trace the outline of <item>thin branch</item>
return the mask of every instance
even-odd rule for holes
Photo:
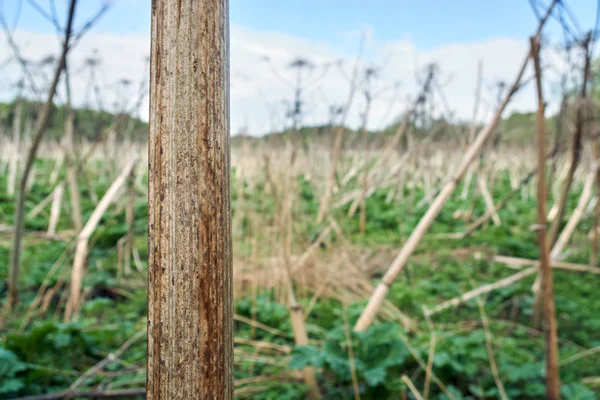
[[[114,4],[114,0],[106,0],[100,8],[82,27],[76,34],[74,34],[72,46],[76,46],[79,41],[101,18],[112,6]]]
[[[489,362],[493,377],[501,399],[504,400],[509,400],[505,390],[502,380],[500,379],[499,372],[495,359],[494,353],[492,345],[492,337],[486,312],[484,304],[480,297],[477,297],[477,302],[479,309],[482,322],[484,328],[486,344],[486,348],[488,355]]]
[[[54,27],[57,33],[59,33],[63,30],[58,20],[52,15],[45,10],[34,0],[27,0],[27,1],[36,11],[51,23]]]

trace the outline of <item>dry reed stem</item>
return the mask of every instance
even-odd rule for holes
[[[322,222],[329,212],[331,197],[333,193],[339,160],[342,146],[345,124],[355,93],[357,86],[357,81],[360,62],[364,45],[365,38],[364,35],[361,41],[359,52],[353,70],[350,82],[350,87],[346,101],[343,108],[343,113],[340,121],[337,127],[331,151],[331,164],[329,170],[329,174],[327,178],[325,190],[321,198],[317,219],[317,223]]]
[[[135,334],[125,342],[114,352],[109,354],[103,359],[90,368],[69,386],[65,399],[70,399],[77,388],[87,379],[101,372],[104,367],[111,363],[116,361],[129,347],[146,334],[146,327]]]
[[[71,279],[70,294],[64,317],[65,321],[69,321],[72,317],[75,310],[79,305],[80,301],[80,295],[84,272],[88,254],[88,244],[89,240],[109,205],[113,202],[122,186],[125,184],[137,161],[137,157],[133,157],[128,163],[122,171],[120,175],[111,185],[89,218],[84,227],[78,234],[76,246]]]
[[[477,181],[480,192],[486,204],[487,212],[489,212],[494,223],[494,225],[499,226],[502,224],[493,200],[488,188],[486,178],[483,174],[480,174]]]
[[[343,309],[343,315],[344,325],[346,340],[348,348],[348,354],[350,366],[354,396],[355,400],[361,400],[360,392],[356,370],[355,365],[355,361],[352,342],[351,333],[345,309]]]
[[[405,383],[413,395],[414,397],[415,395],[416,400],[424,400],[423,398],[416,388],[413,383],[407,375],[402,375],[402,379]]]
[[[423,392],[423,396],[425,400],[429,399],[429,392],[430,388],[431,376],[433,368],[433,362],[435,354],[436,340],[436,336],[435,329],[432,322],[430,317],[425,313],[425,318],[431,335],[429,347],[427,366],[424,385]]]
[[[529,51],[523,62],[512,86],[489,124],[480,131],[476,138],[467,150],[462,162],[448,183],[445,185],[411,234],[396,258],[373,293],[365,309],[354,327],[355,331],[362,331],[368,328],[375,317],[388,292],[391,285],[401,271],[418,244],[449,198],[473,161],[481,151],[486,141],[493,133],[499,121],[504,110],[510,101],[512,96],[520,87],[520,82],[531,55],[531,51]],[[548,9],[545,15],[539,23],[535,36],[538,37],[556,2],[554,0]]]
[[[595,347],[591,348],[578,353],[563,360],[558,364],[561,366],[566,365],[579,360],[590,356],[595,354],[600,353],[600,346]]]
[[[480,297],[476,298],[481,318],[482,324],[484,328],[486,343],[486,348],[488,356],[489,362],[493,377],[501,399],[504,400],[509,400],[507,395],[502,381],[500,377],[494,354],[492,337],[487,316],[483,302]]]
[[[531,267],[493,283],[487,284],[480,287],[464,293],[461,295],[441,303],[434,307],[426,309],[426,315],[431,316],[451,307],[455,307],[479,296],[497,289],[509,286],[520,280],[537,273],[537,267]]]
[[[495,127],[500,119],[502,112],[510,100],[511,96],[516,90],[523,74],[530,55],[528,55],[523,64],[511,89],[492,120],[479,134],[466,153],[464,158],[461,164],[453,175],[453,179],[445,186],[436,198],[411,234],[394,261],[373,293],[367,306],[354,327],[355,331],[362,331],[368,328],[375,317],[393,282],[401,271],[422,238],[441,210],[443,206],[450,197],[462,177],[471,163],[479,153],[488,137],[493,133]]]
[[[22,101],[16,101],[15,109],[14,113],[12,130],[13,140],[13,151],[10,157],[8,178],[7,183],[7,193],[10,198],[15,195],[16,182],[18,174],[19,164],[20,148],[21,139],[20,141],[21,131],[22,109]]]
[[[75,159],[76,159],[73,140],[74,122],[74,112],[70,108],[65,121],[65,152],[67,168],[67,180],[69,189],[71,204],[71,215],[74,228],[78,233],[83,227],[83,220],[81,208],[81,201],[78,182],[77,181],[77,168],[75,164]]]
[[[552,268],[557,269],[576,272],[585,272],[600,275],[600,268],[593,266],[564,262],[556,260],[551,260],[550,264]],[[496,262],[505,264],[513,268],[517,268],[519,269],[525,266],[532,266],[539,267],[539,260],[526,259],[522,258],[503,256],[495,256],[491,259]]]
[[[64,188],[64,184],[59,184],[53,193],[51,210],[49,224],[47,231],[47,235],[53,235],[56,233],[56,229],[60,218]]]

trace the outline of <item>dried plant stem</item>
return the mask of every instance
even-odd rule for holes
[[[15,212],[14,234],[11,252],[10,269],[9,300],[8,304],[10,309],[18,302],[18,287],[20,271],[23,229],[24,231],[24,207],[30,175],[37,152],[43,136],[46,131],[46,127],[49,121],[53,100],[59,81],[62,72],[66,63],[67,55],[70,48],[70,42],[75,11],[77,0],[71,0],[69,8],[68,21],[65,30],[65,36],[59,61],[56,67],[53,78],[48,91],[47,98],[38,115],[35,126],[32,144],[27,156],[19,187],[16,203]]]
[[[131,273],[131,259],[133,255],[134,227],[135,229],[135,185],[134,187],[135,180],[134,171],[132,171],[127,180],[127,194],[126,217],[126,222],[128,229],[125,241],[124,248],[123,270],[125,276],[129,276]]]
[[[482,129],[468,149],[460,165],[452,177],[435,199],[410,236],[375,290],[354,328],[355,331],[362,331],[368,328],[375,317],[388,292],[391,285],[402,270],[411,255],[456,188],[468,168],[478,155],[489,137],[493,134],[504,110],[510,101],[514,93],[519,89],[521,79],[525,71],[530,55],[529,51],[516,77],[514,82],[494,116],[488,125]],[[536,35],[538,35],[555,4],[555,0],[548,10],[547,14],[540,22]]]
[[[109,205],[114,201],[121,188],[126,182],[136,164],[137,158],[135,157],[130,160],[116,180],[111,185],[89,218],[84,227],[79,233],[77,237],[71,280],[70,295],[65,310],[64,321],[70,321],[75,311],[80,305],[81,288],[83,279],[84,271],[87,261],[89,240]]]
[[[413,395],[414,397],[415,395],[416,400],[424,400],[423,398],[413,383],[407,375],[402,375],[402,379],[405,383]]]
[[[148,149],[149,178],[148,201],[148,296],[147,399],[233,399],[234,348],[233,343],[233,286],[230,157],[230,59],[229,1],[225,0],[152,1],[151,13],[149,142]]]
[[[570,163],[566,178],[563,184],[561,193],[557,205],[557,209],[556,216],[551,227],[549,235],[549,240],[550,246],[553,246],[557,239],[560,228],[566,209],[566,204],[575,173],[581,157],[582,143],[585,119],[584,114],[584,103],[587,93],[587,86],[591,65],[590,55],[591,33],[587,40],[584,41],[585,58],[584,63],[582,85],[578,100],[577,111]]]
[[[15,103],[15,107],[12,124],[13,153],[11,155],[9,163],[9,170],[7,184],[7,193],[10,197],[14,196],[17,177],[18,175],[20,150],[21,144],[21,132],[22,110],[23,106],[22,101],[18,100]]]
[[[331,151],[331,164],[329,168],[329,173],[327,178],[325,190],[322,195],[320,203],[319,210],[316,221],[319,223],[323,221],[329,212],[330,203],[335,183],[338,164],[341,153],[346,120],[356,91],[358,74],[364,43],[364,36],[360,46],[359,52],[353,70],[348,95],[342,113],[341,121],[337,127]]]
[[[492,337],[487,316],[483,302],[480,297],[477,297],[477,302],[479,309],[483,327],[484,328],[486,343],[486,348],[491,369],[493,377],[501,399],[504,400],[509,400],[507,395],[502,381],[500,377],[494,354]]]
[[[77,167],[75,163],[74,139],[73,135],[74,125],[74,111],[68,108],[65,124],[65,130],[66,152],[65,150],[67,169],[67,179],[69,190],[71,206],[71,216],[75,230],[78,232],[83,228],[83,220],[81,208],[81,201],[79,187],[77,180]]]
[[[584,265],[553,260],[551,258],[550,262],[551,268],[575,272],[582,272],[591,273],[596,275],[600,275],[600,268],[593,266]],[[506,264],[514,268],[521,268],[525,266],[534,266],[539,267],[539,260],[534,260],[514,257],[502,256],[494,256],[492,261]]]
[[[536,175],[538,169],[533,169],[517,184],[515,188],[510,192],[497,204],[492,207],[494,208],[488,208],[484,215],[483,215],[469,225],[461,236],[461,237],[465,237],[469,235],[492,217],[496,213],[507,205],[512,198]]]
[[[551,400],[558,400],[560,396],[560,382],[558,360],[558,347],[552,272],[550,264],[551,255],[549,253],[546,235],[546,210],[545,165],[546,161],[545,117],[545,105],[542,92],[542,81],[539,55],[540,49],[540,43],[538,37],[532,37],[531,42],[531,49],[535,70],[538,99],[537,124],[538,182],[537,198],[538,230],[538,239],[540,251],[540,266],[541,284],[543,296],[545,328],[546,360],[546,397]]]
[[[484,285],[480,287],[464,293],[461,295],[440,304],[430,309],[426,309],[426,314],[430,316],[438,313],[446,309],[457,306],[481,295],[497,289],[509,286],[516,282],[534,274],[537,272],[537,267],[530,267],[496,282]]]
[[[103,359],[90,368],[69,386],[65,398],[71,398],[76,389],[85,382],[85,380],[99,373],[109,364],[119,359],[120,356],[139,339],[146,335],[146,329],[144,328],[136,333],[125,342],[115,351],[109,354]]]
[[[428,356],[427,366],[423,391],[423,396],[425,400],[429,398],[430,385],[433,368],[433,362],[435,354],[436,340],[436,335],[434,327],[430,317],[425,313],[425,318],[428,326],[431,337],[430,340]]]
[[[53,193],[53,197],[50,216],[49,224],[47,232],[48,235],[53,235],[56,233],[56,229],[59,221],[62,205],[62,201],[64,189],[64,184],[59,184],[56,188]]]
[[[350,327],[348,322],[347,315],[345,309],[343,311],[343,316],[345,333],[348,350],[348,354],[350,366],[354,396],[355,400],[361,400],[360,392],[356,370],[355,365],[355,361],[352,342]]]
[[[302,308],[298,303],[294,292],[293,273],[291,258],[291,248],[293,240],[293,219],[292,215],[295,190],[294,179],[286,179],[287,188],[285,191],[283,208],[281,221],[283,225],[283,247],[282,245],[285,273],[286,287],[288,295],[288,305],[290,313],[290,318],[296,345],[308,345],[308,336],[306,331],[304,315]],[[307,367],[302,370],[305,383],[309,389],[309,397],[315,399],[321,398],[314,367]],[[294,158],[292,155],[292,164],[289,171],[294,175]]]
[[[491,215],[492,220],[496,226],[501,226],[501,221],[499,217],[491,195],[488,188],[486,178],[483,174],[479,174],[478,181],[478,185],[480,192],[482,195],[486,204],[487,210]]]

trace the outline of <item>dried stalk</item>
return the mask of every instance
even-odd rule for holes
[[[531,267],[493,283],[487,284],[480,287],[464,293],[461,295],[446,301],[430,309],[426,309],[426,315],[431,316],[451,307],[455,307],[459,305],[484,294],[500,288],[507,287],[518,281],[534,274],[537,272],[537,267]]]
[[[591,273],[596,275],[600,275],[600,268],[593,266],[584,265],[559,261],[551,259],[550,264],[552,268],[562,270],[577,272]],[[535,266],[539,268],[539,260],[534,260],[514,257],[502,256],[494,256],[492,260],[495,262],[502,263],[512,268],[519,269],[526,266]]]
[[[26,217],[29,218],[33,218],[35,217],[43,211],[53,200],[55,196],[55,193],[58,188],[60,184],[49,194],[28,213]]]
[[[90,368],[69,386],[69,388],[66,392],[65,399],[69,399],[74,397],[75,390],[87,379],[101,372],[103,368],[119,359],[122,354],[133,344],[142,337],[146,335],[146,327],[135,334],[125,342],[114,352],[110,353],[103,359]]]
[[[402,379],[408,387],[411,392],[416,399],[417,400],[424,400],[423,398],[408,376],[404,375],[402,375]]]
[[[89,240],[106,210],[115,199],[121,188],[126,182],[134,167],[137,161],[137,157],[133,157],[127,164],[117,179],[111,185],[89,218],[84,227],[79,233],[77,239],[71,279],[70,294],[65,310],[64,321],[70,321],[80,302],[81,289],[85,267],[87,262]]]
[[[149,168],[148,211],[148,321],[147,382],[148,400],[197,398],[229,400],[233,398],[233,279],[231,227],[230,146],[230,59],[229,2],[225,0],[181,1],[152,1],[150,59],[150,105],[148,157]]]
[[[125,277],[131,275],[131,260],[133,253],[134,230],[135,226],[135,186],[134,188],[135,178],[133,171],[129,176],[127,184],[127,195],[126,218],[126,223],[128,227],[128,231],[126,236],[124,248],[124,260],[123,268]]]
[[[69,106],[65,122],[65,138],[66,146],[65,155],[67,167],[67,179],[69,190],[71,205],[71,216],[75,230],[78,232],[83,228],[83,221],[81,207],[81,203],[79,187],[77,181],[77,169],[75,163],[75,156],[73,139],[74,121],[74,113]]]
[[[70,42],[75,11],[77,0],[71,0],[69,9],[68,20],[65,30],[65,36],[60,57],[54,75],[46,100],[39,113],[35,124],[33,141],[27,156],[19,187],[15,210],[14,234],[11,252],[9,300],[9,307],[14,306],[18,300],[18,287],[20,271],[23,229],[24,231],[24,208],[27,189],[30,174],[36,154],[49,121],[53,100],[59,81],[62,72],[66,63],[67,55],[70,48]]]
[[[345,333],[348,350],[348,354],[350,366],[354,396],[354,400],[361,400],[360,392],[356,370],[355,365],[355,361],[352,342],[351,333],[345,309],[343,311],[343,316]]]
[[[586,206],[589,202],[592,193],[592,189],[596,176],[595,169],[588,176],[577,206],[550,253],[550,260],[553,261],[559,259],[572,234],[579,223],[584,214]],[[533,311],[534,315],[534,324],[539,327],[540,318],[542,311],[543,302],[542,301],[542,291],[540,290],[542,278],[540,273],[532,287],[532,291],[534,294],[534,307]]]
[[[388,292],[391,285],[401,271],[422,238],[439,213],[446,202],[454,191],[458,183],[464,175],[469,166],[480,152],[487,139],[491,136],[512,96],[519,89],[521,80],[530,57],[530,52],[528,52],[512,86],[490,123],[481,130],[467,151],[461,164],[451,179],[441,191],[413,231],[372,295],[367,306],[361,315],[354,328],[355,331],[364,331],[371,323],[375,317]],[[539,35],[556,2],[553,1],[546,14],[539,24],[536,35]]]
[[[506,195],[498,204],[493,206],[493,208],[487,210],[484,215],[480,217],[467,227],[465,231],[461,234],[461,238],[468,236],[487,221],[496,213],[501,209],[505,207],[514,196],[534,177],[537,171],[538,170],[534,169],[527,174],[516,186],[513,190]]]
[[[51,209],[49,224],[47,232],[48,235],[54,235],[60,218],[60,214],[62,205],[62,200],[64,189],[64,184],[59,184],[53,193],[53,199]]]
[[[424,385],[423,394],[424,399],[427,400],[429,397],[430,384],[431,380],[431,376],[433,368],[433,362],[435,354],[436,340],[436,335],[434,327],[430,317],[428,315],[424,315],[431,335],[429,347],[427,366]]]
[[[492,337],[486,312],[485,311],[485,307],[481,298],[477,297],[477,303],[479,308],[482,324],[484,328],[486,343],[486,348],[490,365],[493,377],[501,399],[504,400],[509,400],[505,390],[503,383],[500,377],[494,354],[493,347]]]
[[[563,220],[567,201],[572,182],[581,157],[581,151],[585,119],[584,116],[584,106],[587,93],[587,86],[591,65],[590,56],[591,33],[584,42],[585,52],[585,61],[583,71],[583,79],[578,101],[574,135],[572,147],[571,160],[566,178],[563,184],[561,194],[557,204],[557,209],[556,216],[551,227],[549,238],[550,245],[553,246],[557,239],[559,230]]]
[[[7,185],[7,193],[11,198],[15,192],[16,181],[18,174],[18,169],[20,150],[21,123],[22,119],[22,102],[18,99],[15,103],[15,109],[12,123],[13,149],[9,163],[9,169]]]
[[[294,292],[293,273],[291,258],[291,247],[293,239],[293,222],[292,215],[293,201],[295,192],[293,180],[287,180],[288,184],[288,188],[285,192],[282,220],[284,230],[283,245],[282,247],[284,260],[286,287],[288,294],[288,305],[290,313],[290,318],[296,345],[309,345],[305,324],[304,314],[302,308],[298,303]],[[305,382],[309,389],[309,397],[315,399],[321,398],[314,367],[307,367],[302,370]],[[293,175],[293,163],[291,167]]]
[[[501,221],[498,214],[491,195],[487,186],[486,178],[480,173],[477,181],[480,192],[482,195],[486,204],[487,212],[491,213],[491,217],[493,221],[496,226],[501,226]]]
[[[335,184],[338,163],[340,157],[345,127],[344,125],[346,121],[351,105],[353,101],[357,85],[358,72],[364,44],[364,37],[361,43],[359,53],[355,63],[350,83],[350,87],[347,99],[343,109],[343,113],[341,119],[337,128],[331,152],[331,163],[324,193],[321,198],[319,210],[316,221],[319,223],[323,221],[329,212],[329,205]]]

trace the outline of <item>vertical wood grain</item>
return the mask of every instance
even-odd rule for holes
[[[149,156],[149,261],[147,393],[148,399],[231,399],[233,395],[232,369],[233,365],[233,325],[230,191],[229,92],[229,33],[227,0],[153,0],[152,13],[150,127]]]

